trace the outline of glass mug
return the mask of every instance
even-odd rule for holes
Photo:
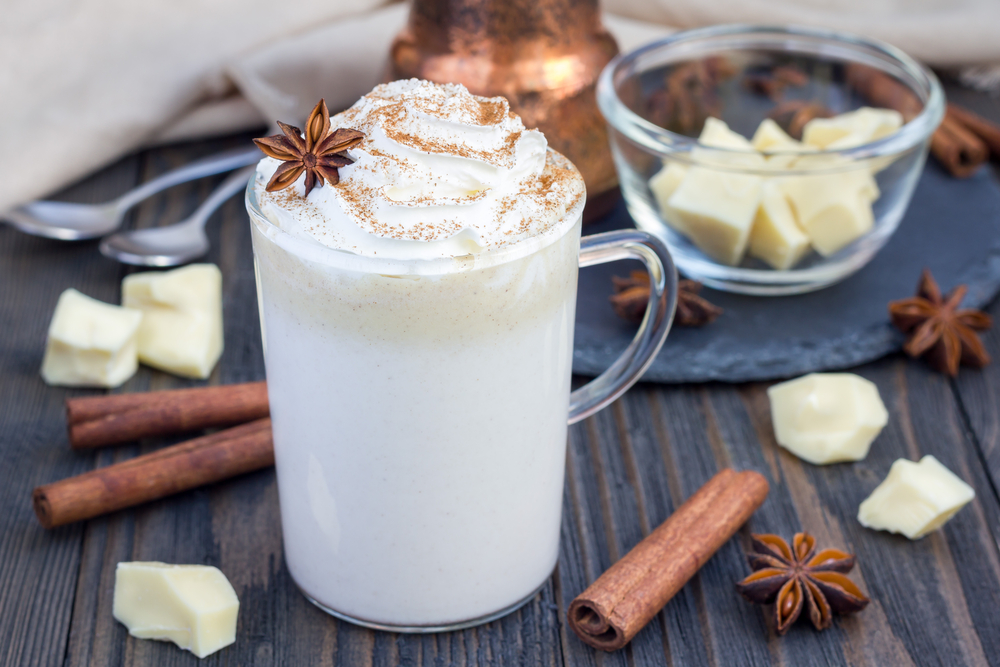
[[[645,232],[626,230],[580,238],[583,199],[545,233],[506,248],[453,259],[397,260],[360,256],[293,237],[263,217],[251,181],[245,198],[250,216],[286,562],[293,579],[310,601],[335,616],[366,627],[402,632],[437,632],[472,626],[500,617],[530,600],[549,577],[557,561],[568,424],[583,419],[616,399],[639,378],[660,348],[671,325],[677,293],[676,272],[665,245]],[[577,391],[570,391],[578,266],[635,258],[645,263],[653,284],[647,313],[632,344],[606,372]]]

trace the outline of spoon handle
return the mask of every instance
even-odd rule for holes
[[[256,166],[250,166],[233,173],[214,190],[197,208],[185,222],[189,225],[203,227],[214,211],[234,195],[245,188],[248,181],[255,171]]]
[[[141,185],[117,198],[114,202],[115,208],[122,212],[154,194],[178,184],[235,169],[258,162],[263,155],[254,147],[228,151],[204,158],[168,172]]]

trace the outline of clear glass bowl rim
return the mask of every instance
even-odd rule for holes
[[[676,155],[700,147],[721,153],[744,154],[760,154],[756,152],[705,146],[693,138],[669,131],[639,116],[621,101],[614,86],[616,74],[644,56],[681,45],[702,42],[711,43],[715,38],[745,36],[806,37],[852,49],[858,53],[873,51],[893,63],[928,90],[922,111],[899,130],[879,140],[847,149],[810,152],[810,156],[835,155],[854,160],[900,154],[927,140],[943,119],[945,107],[945,96],[936,76],[928,69],[895,47],[880,41],[848,33],[801,26],[784,26],[728,24],[682,31],[617,56],[608,63],[599,77],[596,92],[599,108],[609,124],[631,141],[660,155]],[[921,93],[904,80],[905,85],[922,97]]]

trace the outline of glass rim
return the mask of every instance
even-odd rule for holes
[[[347,271],[394,276],[430,276],[452,274],[497,266],[527,257],[547,247],[560,239],[581,220],[586,200],[585,190],[575,205],[569,208],[561,218],[542,233],[496,249],[487,249],[477,253],[451,257],[402,259],[362,255],[324,245],[314,240],[299,237],[284,230],[265,215],[260,206],[256,191],[257,176],[255,171],[247,184],[244,201],[252,223],[272,242],[300,258]],[[556,153],[550,146],[547,151]]]
[[[877,67],[879,62],[890,63],[926,89],[926,100],[920,113],[892,134],[872,142],[844,149],[811,151],[805,154],[815,156],[838,156],[851,160],[898,155],[928,140],[943,118],[946,99],[940,84],[932,72],[899,49],[884,42],[849,33],[794,25],[782,26],[739,24],[728,24],[678,32],[617,56],[608,63],[599,76],[596,90],[598,105],[607,122],[612,128],[643,148],[664,156],[675,156],[688,153],[694,148],[707,149],[720,154],[745,155],[760,155],[758,151],[722,148],[702,144],[695,138],[673,132],[644,119],[626,106],[618,96],[615,86],[616,75],[636,61],[653,53],[682,46],[709,43],[718,38],[746,37],[763,39],[769,37],[799,37],[813,39],[848,52],[829,53],[832,57]],[[902,84],[922,98],[922,92],[904,80]],[[691,56],[705,55],[692,49]],[[775,151],[774,155],[790,153]]]

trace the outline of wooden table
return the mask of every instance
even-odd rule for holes
[[[131,270],[99,255],[95,242],[71,244],[34,238],[0,226],[0,601],[0,666],[106,665],[644,665],[1000,665],[1000,363],[949,380],[899,355],[855,369],[878,385],[891,419],[863,462],[820,467],[805,463],[776,446],[764,384],[671,386],[639,385],[606,410],[570,429],[561,552],[557,570],[542,591],[525,607],[503,619],[466,631],[424,637],[371,632],[333,619],[309,604],[293,585],[283,562],[275,477],[270,469],[78,525],[45,532],[36,521],[29,504],[32,487],[163,446],[152,441],[98,453],[73,453],[66,444],[63,399],[95,392],[46,387],[38,375],[48,322],[60,291],[72,286],[98,299],[118,303],[120,279]],[[565,625],[567,604],[720,468],[759,470],[771,481],[770,497],[750,521],[623,651],[604,655],[582,644]],[[111,614],[115,563],[131,560],[213,564],[226,572],[242,601],[236,644],[201,662],[170,644],[132,639]],[[775,532],[789,537],[799,529],[814,533],[819,543],[856,552],[860,562],[852,576],[873,600],[867,609],[820,634],[803,621],[779,638],[763,610],[739,598],[733,584],[750,572],[745,560],[750,532]],[[899,457],[914,459],[930,452],[975,488],[977,498],[942,529],[919,541],[865,529],[856,522],[857,507]],[[210,223],[211,255],[224,273],[226,350],[209,383],[231,383],[264,378],[248,223],[241,199],[233,198]],[[100,202],[169,168],[248,140],[244,137],[154,149],[124,159],[64,193],[71,200]],[[144,227],[178,221],[204,199],[219,178],[175,188],[137,208],[129,224]],[[196,385],[143,367],[120,391],[130,392]],[[1000,104],[958,90],[979,111],[1000,119]],[[991,355],[1000,359],[1000,326],[985,336]]]

